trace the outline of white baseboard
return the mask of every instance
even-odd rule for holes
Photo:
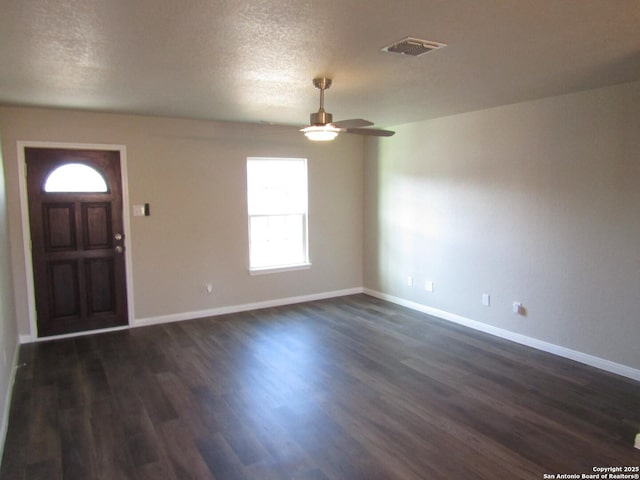
[[[137,319],[133,319],[128,326],[118,327],[39,338],[35,338],[27,334],[18,336],[21,344],[36,342],[41,342],[116,331],[136,327],[140,327],[207,317],[271,307],[287,305],[292,304],[356,294],[363,293],[363,287],[356,287],[354,288],[294,297],[289,297],[246,304],[220,307],[212,309],[185,312]]]
[[[289,297],[245,304],[228,306],[211,309],[134,319],[128,327],[122,327],[100,331],[95,331],[61,336],[55,338],[62,338],[114,330],[132,327],[139,327],[220,315],[299,303],[362,293],[406,307],[445,320],[543,351],[566,358],[635,380],[640,382],[640,370],[585,353],[564,347],[493,326],[452,313],[363,287],[357,287],[347,289],[293,297]],[[29,335],[20,335],[19,340],[21,344],[42,340],[51,340],[55,337],[50,337],[43,339],[34,339]]]
[[[129,325],[125,326],[121,326],[102,329],[90,330],[72,333],[42,337],[33,337],[30,335],[20,335],[19,340],[21,344],[46,342],[71,338],[106,333],[127,329],[131,327]]]
[[[534,338],[496,327],[452,313],[441,310],[370,289],[364,288],[363,293],[445,320],[524,345],[569,359],[638,381],[640,381],[640,370],[621,364]]]
[[[0,429],[0,459],[2,459],[6,438],[8,428],[9,418],[16,374],[18,366],[19,350],[19,344],[16,344],[12,361],[12,365],[10,377],[7,386],[7,392],[5,398],[5,402]]]
[[[363,287],[354,288],[293,297],[289,297],[245,304],[221,307],[211,309],[185,312],[181,313],[136,319],[132,322],[132,326],[137,327],[201,318],[260,309],[306,302],[311,301],[363,293]]]

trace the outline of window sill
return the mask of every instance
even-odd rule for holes
[[[250,275],[260,275],[267,274],[284,272],[302,270],[306,270],[310,268],[312,264],[310,263],[302,263],[304,264],[299,264],[283,266],[268,267],[258,268],[254,268],[249,270]]]

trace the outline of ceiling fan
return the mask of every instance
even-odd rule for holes
[[[332,140],[341,132],[361,135],[385,137],[392,136],[395,132],[389,130],[365,128],[374,125],[370,121],[362,119],[351,119],[333,122],[331,113],[327,113],[324,109],[324,94],[325,90],[331,88],[332,80],[328,78],[314,78],[313,85],[320,90],[320,107],[318,111],[310,115],[310,125],[300,130],[311,140],[318,141],[328,141]]]

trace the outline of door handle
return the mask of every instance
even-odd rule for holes
[[[118,246],[115,247],[115,252],[119,254],[123,253],[124,249],[124,247],[118,245]]]
[[[123,239],[123,235],[121,233],[117,233],[114,235],[114,239],[118,241]]]

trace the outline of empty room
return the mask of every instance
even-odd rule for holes
[[[399,0],[395,1],[333,0],[142,0],[138,1],[0,0],[0,480],[274,480],[640,479],[640,0]]]

